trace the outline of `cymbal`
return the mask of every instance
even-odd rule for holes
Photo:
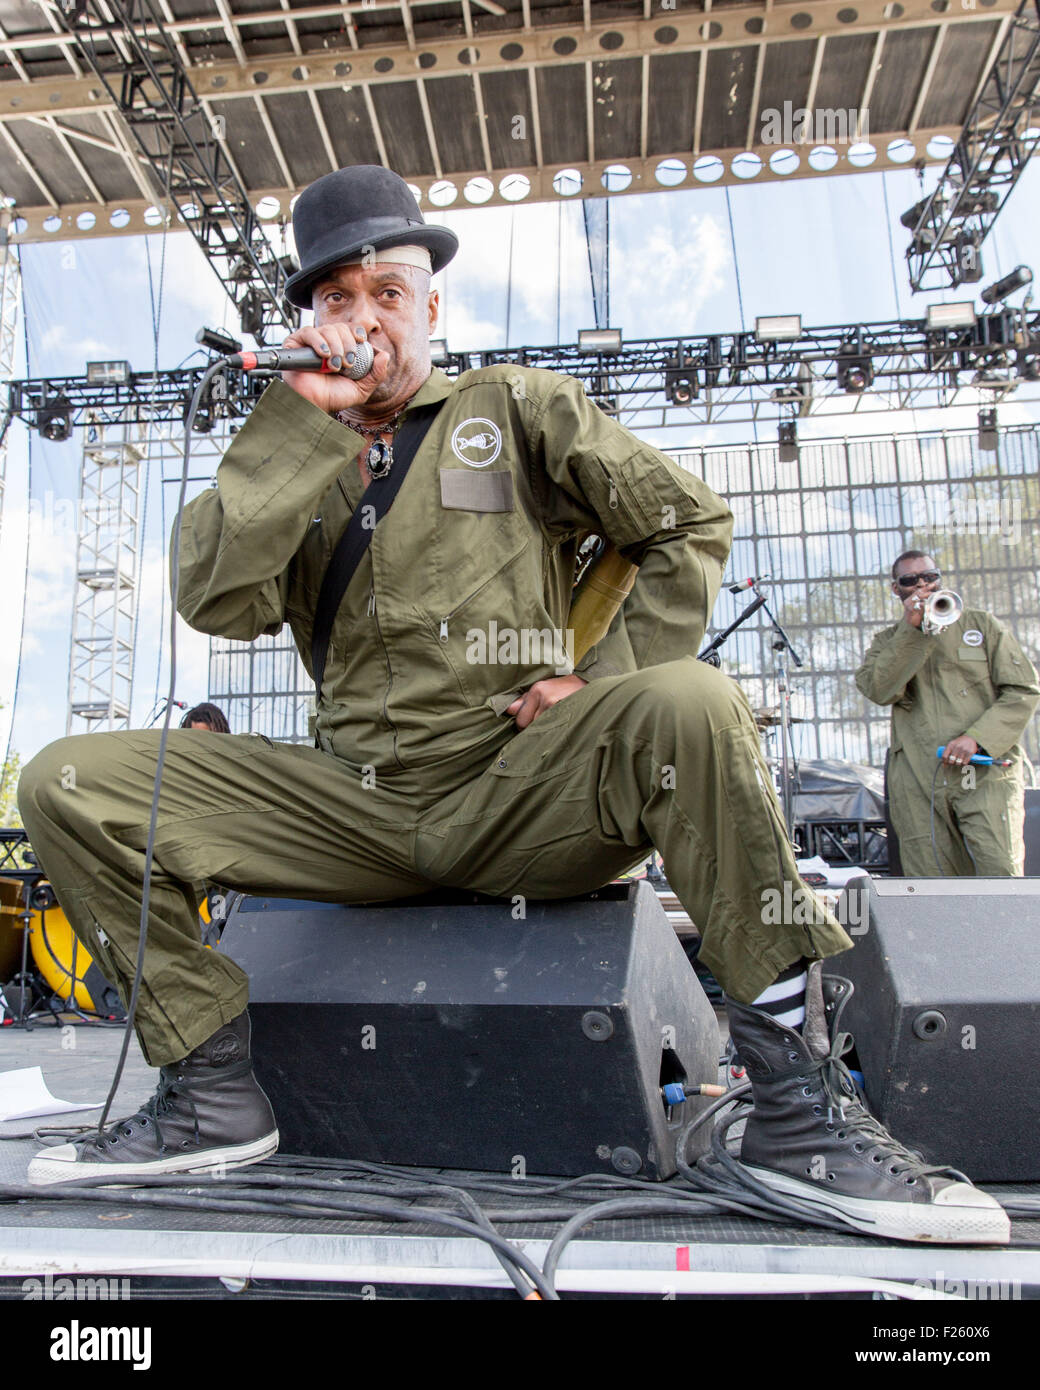
[[[753,710],[753,716],[757,727],[761,730],[779,725],[783,722],[781,709],[764,707]],[[808,722],[805,718],[792,715],[788,717],[788,723]]]

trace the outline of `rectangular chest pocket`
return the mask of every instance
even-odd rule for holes
[[[988,682],[989,676],[988,656],[984,647],[974,647],[961,643],[957,649],[957,675],[966,683],[961,694],[966,694],[970,690],[979,692],[984,689],[981,683]]]
[[[513,512],[514,508],[513,476],[509,470],[490,471],[465,469],[440,469],[441,506],[447,509],[489,513]]]

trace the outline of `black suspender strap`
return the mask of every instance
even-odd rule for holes
[[[397,432],[393,447],[393,463],[389,475],[370,482],[337,545],[324,576],[318,598],[311,644],[312,670],[319,702],[333,623],[349,583],[371,541],[375,526],[389,510],[411,464],[443,401],[415,408]]]

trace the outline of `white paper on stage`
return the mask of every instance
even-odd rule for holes
[[[58,1099],[51,1095],[43,1076],[40,1066],[0,1073],[0,1121],[18,1120],[82,1110],[98,1109],[104,1102],[71,1102]]]

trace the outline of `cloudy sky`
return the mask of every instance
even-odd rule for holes
[[[911,295],[904,257],[908,236],[897,217],[937,181],[938,165],[920,182],[912,170],[730,187],[660,192],[611,200],[611,321],[629,339],[737,330],[764,314],[801,313],[806,327],[922,316],[928,301],[969,298],[971,286],[947,294]],[[147,370],[156,359],[152,312],[162,277],[157,359],[160,367],[174,367],[195,352],[194,332],[204,324],[236,328],[230,303],[190,236],[182,233],[26,246],[22,249],[27,359],[18,364],[18,375],[80,375],[87,359],[128,358],[135,370]],[[47,445],[15,422],[10,431],[5,508],[0,527],[0,751],[10,742],[26,758],[65,730],[76,545],[76,514],[80,453],[77,441]],[[426,214],[459,234],[461,252],[440,278],[443,320],[438,332],[455,349],[572,342],[594,319],[581,205],[569,203]],[[165,548],[177,490],[153,468],[147,472],[133,722],[145,725],[165,684]],[[1040,220],[1040,168],[1033,161],[984,247],[985,285],[1031,257]],[[959,411],[829,416],[826,410],[799,424],[800,437],[837,437],[865,431],[974,427],[975,406]],[[179,625],[177,696],[191,703],[206,697],[208,639]],[[755,438],[752,425],[673,431],[652,438],[667,448]],[[1035,419],[1036,407],[1013,400],[1000,408],[1002,424]],[[204,486],[216,460],[199,456],[192,492]],[[758,429],[762,440],[775,439],[772,423]]]

